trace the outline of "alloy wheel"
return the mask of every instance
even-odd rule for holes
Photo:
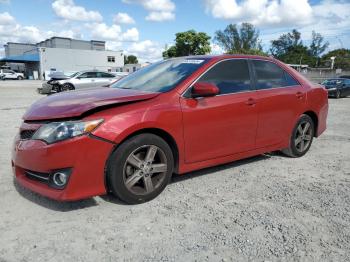
[[[301,153],[308,149],[309,146],[312,140],[313,133],[313,129],[311,125],[308,121],[302,121],[298,126],[296,132],[294,140],[295,146],[296,149]]]
[[[145,145],[138,148],[131,153],[126,160],[123,169],[123,177],[125,185],[128,190],[134,194],[138,195],[142,195],[149,194],[159,187],[165,179],[168,167],[167,166],[167,159],[165,154],[162,149],[154,145]]]
[[[341,97],[340,90],[337,90],[336,93],[336,97],[337,99]]]

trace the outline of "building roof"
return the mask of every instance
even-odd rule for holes
[[[18,56],[12,56],[1,58],[0,61],[7,62],[17,62],[21,63],[30,62],[38,62],[40,61],[38,52],[34,54],[26,54]]]

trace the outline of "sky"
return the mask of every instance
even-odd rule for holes
[[[328,50],[339,48],[350,48],[350,0],[177,0],[33,0],[0,0],[0,57],[4,51],[2,47],[6,42],[17,42],[36,43],[53,36],[59,36],[89,40],[106,40],[106,47],[111,50],[122,50],[127,54],[135,54],[141,62],[160,60],[165,47],[174,45],[175,33],[192,29],[198,31],[205,32],[213,38],[215,31],[222,30],[230,23],[250,22],[259,29],[264,50],[268,50],[270,46],[270,41],[295,28],[301,32],[304,44],[309,45],[311,37],[312,30],[322,34],[330,44]],[[222,53],[220,47],[212,40],[212,53]]]

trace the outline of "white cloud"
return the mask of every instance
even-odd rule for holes
[[[17,20],[8,13],[0,13],[0,18],[4,17],[7,19],[0,19],[0,46],[8,42],[13,42],[36,43],[41,41],[54,36],[58,36],[74,38],[83,38],[79,30],[64,30],[59,32],[49,31],[45,31],[41,30],[35,26],[24,26],[15,21]]]
[[[74,1],[72,0],[56,0],[52,3],[52,7],[56,15],[61,18],[69,20],[80,21],[94,21],[99,22],[103,20],[102,16],[101,15],[98,11],[87,11],[84,7],[75,5]]]
[[[157,43],[150,40],[146,40],[144,41],[136,42],[127,47],[125,51],[126,54],[132,54],[137,56],[139,61],[139,62],[143,63],[144,62],[154,62],[162,59],[162,53],[165,49],[162,47]]]
[[[87,25],[88,27],[91,31],[91,36],[96,39],[108,40],[116,42],[137,41],[139,40],[139,33],[136,27],[131,28],[124,32],[122,32],[122,28],[118,25],[114,24],[110,26],[109,26],[104,23],[93,23],[95,24],[91,24]]]
[[[114,16],[113,21],[116,24],[135,24],[135,20],[130,16],[126,13],[118,13]]]
[[[13,24],[15,21],[14,17],[13,17],[7,12],[3,12],[5,13],[0,13],[0,25],[4,25]]]
[[[228,20],[241,22],[243,21],[252,23],[256,25],[264,26],[269,25],[280,25],[278,26],[288,25],[292,23],[296,25],[303,25],[308,24],[312,21],[313,11],[311,6],[308,2],[308,0],[282,0],[278,1],[274,0],[246,0],[242,1],[230,0],[204,0],[207,13],[209,13],[214,17]]]
[[[263,43],[264,49],[268,49],[270,45],[270,41],[277,38],[282,34],[290,32],[292,28],[296,28],[301,34],[304,44],[309,45],[311,40],[311,36],[313,30],[324,35],[325,41],[329,41],[330,45],[328,51],[330,50],[344,47],[349,49],[350,38],[349,34],[344,34],[344,32],[350,29],[350,3],[331,0],[323,1],[316,5],[312,5],[313,13],[310,24],[299,26],[292,22],[288,25],[282,26],[280,30],[272,29],[263,29],[260,34]]]
[[[175,14],[171,12],[161,12],[153,11],[155,12],[150,12],[146,17],[145,19],[149,21],[153,21],[157,22],[170,20],[174,20],[175,18]]]
[[[210,46],[211,46],[211,50],[210,54],[215,55],[223,54],[224,52],[224,50],[218,45],[214,43],[211,43]]]
[[[176,7],[174,3],[170,0],[121,0],[125,3],[132,4],[139,4],[143,6],[150,13],[146,16],[146,20],[151,21],[159,22],[162,21],[174,20],[175,16],[174,12]]]

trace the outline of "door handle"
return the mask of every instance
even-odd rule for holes
[[[246,102],[245,101],[246,105],[250,106],[254,106],[256,104],[256,100],[252,98],[249,98]]]
[[[304,93],[300,92],[297,92],[296,95],[297,98],[300,99],[304,97]]]

